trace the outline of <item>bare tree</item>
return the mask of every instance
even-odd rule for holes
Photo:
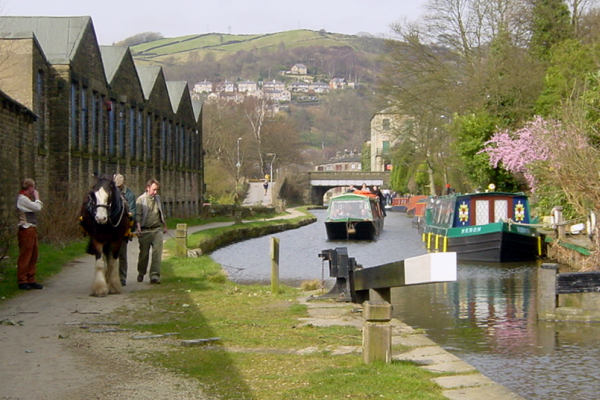
[[[269,105],[269,101],[264,96],[260,98],[247,97],[244,103],[244,113],[251,127],[251,131],[254,138],[261,172],[264,172],[263,145],[263,127],[268,109]]]

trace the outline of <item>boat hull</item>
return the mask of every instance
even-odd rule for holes
[[[539,251],[539,240],[537,236],[527,236],[511,232],[500,231],[471,236],[448,238],[447,251],[457,252],[457,260],[466,261],[497,262],[506,262],[533,261],[538,257]]]
[[[329,221],[325,222],[328,240],[345,240],[349,239],[360,240],[375,240],[378,236],[382,228],[383,220],[377,221]]]

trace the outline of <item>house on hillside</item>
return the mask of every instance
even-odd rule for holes
[[[210,81],[204,80],[196,83],[193,88],[192,91],[197,94],[209,93],[213,92],[213,83]]]
[[[315,166],[315,171],[361,171],[361,155],[359,152],[346,150],[343,152],[338,152],[335,157],[332,158],[326,162]]]
[[[275,102],[287,102],[291,101],[291,92],[288,90],[283,89],[285,90],[264,90],[264,95],[266,98],[271,100]]]
[[[275,80],[271,80],[269,81],[264,81],[262,85],[262,88],[265,93],[268,92],[282,91],[286,89],[285,83],[280,81]]]
[[[241,81],[237,83],[237,88],[238,92],[249,94],[251,94],[257,91],[258,87],[257,82],[253,81],[245,80],[246,81]]]
[[[294,82],[290,85],[290,89],[292,92],[299,93],[308,93],[309,91],[309,84],[305,82],[299,81],[295,82]]]
[[[329,84],[329,88],[333,90],[342,89],[346,87],[347,85],[347,83],[345,79],[343,78],[334,78],[330,80]]]
[[[235,83],[228,80],[225,80],[225,81],[217,83],[215,88],[215,92],[220,93],[234,93],[235,91]]]
[[[317,81],[310,84],[309,85],[309,92],[313,92],[319,94],[328,93],[329,91],[329,85],[321,81]]]
[[[303,64],[298,63],[300,64],[295,64],[291,67],[290,72],[290,74],[297,75],[306,75],[308,71],[306,66]]]

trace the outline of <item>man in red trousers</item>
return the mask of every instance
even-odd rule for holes
[[[16,204],[19,220],[18,238],[19,250],[19,256],[17,266],[17,274],[18,286],[20,290],[41,289],[44,287],[35,281],[36,266],[38,255],[37,222],[37,214],[43,209],[43,204],[39,198],[39,194],[35,187],[35,183],[33,179],[27,178],[22,181],[22,189],[19,193]]]

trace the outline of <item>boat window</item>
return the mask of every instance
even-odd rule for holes
[[[451,225],[453,215],[454,201],[452,198],[440,198],[435,200],[435,205],[433,209],[434,214],[433,217],[434,224],[444,226]]]
[[[487,224],[490,222],[489,213],[489,201],[487,200],[476,200],[476,216],[475,225],[482,225]]]
[[[504,199],[494,200],[494,221],[497,222],[508,219],[508,200]]]
[[[331,202],[329,209],[328,214],[330,218],[358,218],[371,217],[371,214],[368,203],[363,201],[350,200],[346,201],[339,200]]]

